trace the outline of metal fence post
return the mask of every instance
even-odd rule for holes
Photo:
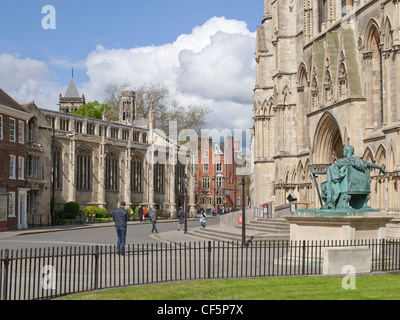
[[[302,253],[303,251],[302,264],[302,274],[305,275],[305,267],[306,251],[306,242],[307,241],[303,240]]]
[[[95,272],[94,289],[97,290],[98,288],[98,284],[99,274],[98,276],[99,270],[99,247],[97,244],[95,247],[94,259],[95,257]]]
[[[210,279],[211,277],[211,250],[212,252],[211,245],[211,241],[208,241],[208,267],[207,278]]]
[[[3,289],[2,287],[3,293],[3,300],[7,300],[7,286],[8,272],[10,260],[9,257],[9,249],[5,249],[4,254],[4,259],[2,260],[4,263],[4,274]]]
[[[381,263],[382,263],[381,267],[381,271],[385,271],[385,239],[382,239],[381,255],[382,257]]]

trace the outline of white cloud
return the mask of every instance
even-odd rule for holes
[[[49,76],[49,70],[45,63],[40,61],[27,58],[28,59],[21,59],[20,57],[9,54],[0,54],[0,87],[17,101],[23,103],[33,100],[33,97],[38,95],[41,89],[43,84]]]
[[[87,73],[90,79],[85,85],[83,90],[90,101],[103,95],[105,85],[109,82],[119,82],[128,80],[134,89],[145,83],[163,83],[169,90],[172,99],[178,101],[184,106],[190,104],[204,105],[214,110],[214,114],[210,117],[209,126],[219,128],[232,127],[232,125],[248,128],[252,125],[252,104],[255,75],[254,53],[255,49],[255,33],[250,32],[244,22],[214,17],[202,25],[194,28],[191,33],[182,35],[173,43],[160,46],[154,46],[129,49],[109,49],[99,46],[87,58]]]
[[[254,87],[254,80],[255,76],[254,67],[251,63],[254,59],[253,51],[248,49],[254,44],[253,38],[245,35],[229,34],[218,31],[211,39],[211,44],[198,53],[188,50],[181,51],[179,58],[180,64],[180,70],[177,82],[178,88],[184,93],[196,94],[202,97],[218,100],[223,100],[232,101],[240,103],[251,103],[252,98],[251,91]]]

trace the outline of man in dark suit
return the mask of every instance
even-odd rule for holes
[[[142,205],[140,205],[138,210],[139,220],[141,223],[143,220],[143,209]]]
[[[126,240],[127,226],[127,221],[129,221],[129,214],[127,210],[125,209],[126,205],[126,204],[123,200],[120,204],[120,207],[113,212],[113,220],[115,221],[115,225],[118,238],[117,245],[117,254],[121,254],[124,255],[124,249]]]

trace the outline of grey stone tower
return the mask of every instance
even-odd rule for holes
[[[124,91],[121,93],[121,97],[118,103],[119,117],[119,121],[120,123],[132,125],[135,120],[137,119],[136,104],[136,95],[134,91]]]
[[[64,96],[64,98],[60,93],[59,106],[59,111],[64,113],[68,113],[72,111],[75,111],[87,102],[85,102],[85,97],[84,95],[80,96],[74,80],[73,71],[72,72],[72,77],[68,87]]]

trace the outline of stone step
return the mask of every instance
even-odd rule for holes
[[[289,227],[289,223],[284,219],[257,219],[259,220],[254,220],[250,221],[250,224],[261,225],[265,225],[282,226]]]
[[[189,235],[193,235],[194,236],[199,237],[202,239],[216,241],[241,241],[242,237],[241,233],[237,232],[233,232],[236,230],[228,231],[226,231],[219,228],[193,228],[189,230],[188,231]],[[246,235],[246,241],[250,240],[251,236],[250,235]]]
[[[281,219],[271,219],[267,220],[255,220],[251,221],[247,224],[246,225],[246,230],[251,230],[263,232],[268,233],[289,234],[290,230],[290,226],[288,222],[285,221],[287,220]],[[241,226],[236,227],[241,229]]]
[[[276,233],[280,234],[280,233],[284,234],[289,233],[290,229],[288,228],[282,227],[282,228],[270,226],[258,226],[246,225],[246,230],[252,230],[267,233]],[[240,229],[242,227],[236,227]]]
[[[241,232],[236,232],[233,230],[240,230],[238,229],[233,229],[229,231],[218,228],[195,228],[188,230],[189,235],[191,235],[205,240],[218,241],[242,241],[242,236]],[[246,232],[246,241],[252,241],[275,240],[289,240],[289,233],[285,234],[273,233],[256,232]]]

